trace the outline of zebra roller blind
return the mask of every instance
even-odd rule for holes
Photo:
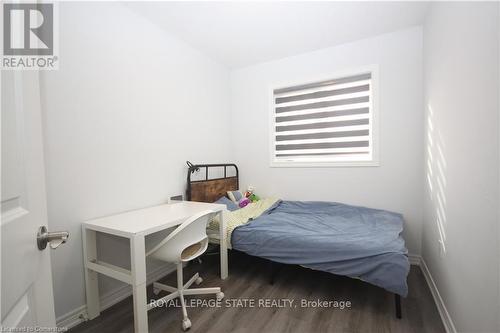
[[[307,84],[277,89],[273,90],[274,96],[274,162],[326,162],[371,161],[373,154],[372,129],[372,73],[363,73],[356,75]]]

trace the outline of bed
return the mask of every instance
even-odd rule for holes
[[[266,259],[276,263],[301,265],[308,268],[359,279],[385,289],[396,295],[396,317],[401,318],[400,296],[406,297],[408,292],[407,277],[410,266],[404,241],[401,235],[404,220],[401,214],[375,209],[332,202],[305,201],[288,201],[275,198],[265,198],[255,203],[227,214],[226,218],[228,229],[227,239],[229,248]],[[214,202],[225,195],[227,191],[237,191],[239,186],[239,172],[237,166],[233,164],[194,165],[189,163],[187,194],[187,200],[209,202]],[[218,177],[210,178],[209,168],[223,168],[223,172]],[[206,176],[202,179],[193,180],[192,175],[203,170]],[[209,224],[208,230],[217,230],[219,221],[215,220]],[[218,238],[215,232],[211,238],[211,242],[218,243]],[[228,168],[234,169],[233,173],[228,174]]]

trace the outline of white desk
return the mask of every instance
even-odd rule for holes
[[[100,308],[98,286],[98,273],[106,275],[131,285],[133,290],[134,318],[134,324],[135,332],[147,333],[148,329],[146,282],[145,236],[180,224],[193,215],[206,210],[212,210],[219,213],[220,221],[220,248],[221,278],[225,279],[228,275],[228,268],[226,234],[226,225],[223,212],[226,208],[225,205],[183,201],[142,209],[127,212],[115,215],[90,220],[83,223],[82,230],[86,288],[87,310],[89,319],[93,319],[100,315]],[[131,271],[102,261],[97,261],[96,232],[101,232],[124,237],[130,239]]]

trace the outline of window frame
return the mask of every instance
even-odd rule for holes
[[[294,80],[293,82],[277,83],[269,86],[269,149],[270,167],[274,168],[315,167],[376,167],[380,166],[379,153],[379,69],[378,65],[369,65],[367,66],[359,67],[341,71],[337,71],[328,75],[323,75],[312,79],[300,80]],[[370,119],[371,128],[370,132],[372,152],[372,159],[365,161],[312,161],[308,162],[286,161],[277,161],[275,158],[275,150],[276,142],[275,129],[276,125],[275,116],[275,104],[274,91],[279,89],[309,84],[346,77],[360,75],[361,74],[371,73]]]

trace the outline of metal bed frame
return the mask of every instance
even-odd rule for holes
[[[232,163],[226,164],[193,164],[187,160],[188,169],[187,176],[187,187],[186,194],[187,200],[192,201],[214,202],[223,196],[225,196],[227,191],[234,191],[239,189],[239,171],[237,165]],[[270,283],[273,284],[280,269],[284,264],[265,259],[269,261]],[[402,319],[401,304],[401,296],[395,293],[395,314],[398,319]],[[224,168],[224,177],[214,178],[209,178],[209,168]],[[196,172],[200,171],[203,167],[205,170],[205,180],[192,180],[192,175]],[[227,176],[227,167],[234,167],[236,172],[236,176]],[[204,193],[197,193],[201,191]]]
[[[225,196],[227,191],[239,189],[239,171],[236,164],[193,164],[187,160],[188,169],[187,176],[187,187],[186,194],[187,200],[192,201],[214,202],[222,196]],[[224,168],[224,176],[217,178],[209,178],[209,168]],[[205,169],[205,180],[192,180],[192,175],[196,172],[203,168]],[[232,167],[235,169],[236,175],[227,177],[227,171],[228,167]],[[196,191],[207,191],[210,193],[199,193]]]

